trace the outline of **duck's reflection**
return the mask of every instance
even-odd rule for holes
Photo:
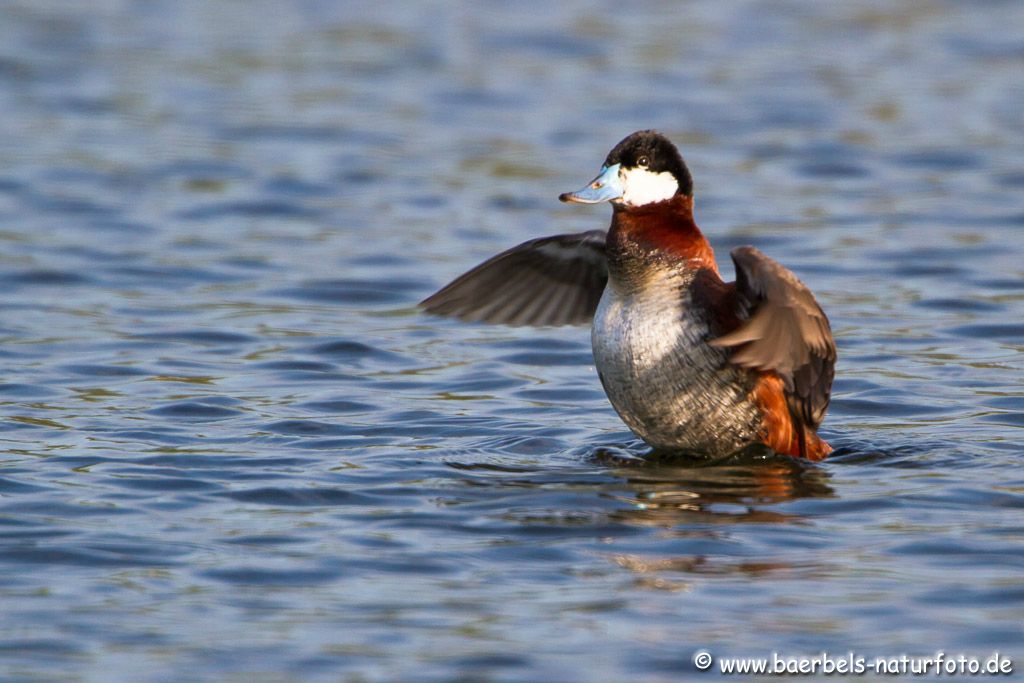
[[[625,485],[616,497],[630,504],[618,513],[617,518],[634,523],[675,525],[681,522],[714,521],[718,517],[725,517],[725,521],[760,521],[779,522],[796,516],[763,507],[799,499],[830,497],[835,494],[827,484],[828,474],[820,466],[760,449],[747,450],[723,459],[711,460],[652,453],[645,458],[625,457],[613,451],[603,449],[594,453],[594,458],[610,466],[612,473],[621,478]]]
[[[749,451],[716,461],[651,454],[642,459],[604,450],[593,455],[622,480],[622,486],[606,492],[622,505],[609,516],[618,522],[662,529],[658,534],[667,540],[664,554],[611,553],[608,558],[616,564],[637,573],[639,582],[649,587],[670,590],[685,590],[689,583],[671,578],[672,573],[707,575],[743,574],[754,577],[770,574],[816,572],[815,562],[808,564],[792,558],[750,556],[746,553],[718,552],[711,547],[719,543],[729,544],[730,528],[755,524],[777,525],[810,524],[810,520],[795,512],[788,512],[782,504],[800,499],[832,497],[836,495],[828,484],[829,473],[819,465],[761,451]],[[708,551],[692,553],[672,552],[684,547]]]

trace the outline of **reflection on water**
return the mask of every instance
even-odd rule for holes
[[[613,470],[615,474],[625,477],[631,494],[619,500],[631,502],[636,508],[618,513],[621,519],[636,523],[668,526],[672,524],[714,522],[718,516],[724,521],[756,522],[762,519],[778,522],[784,522],[787,517],[755,506],[786,502],[807,497],[828,497],[834,493],[827,485],[828,472],[805,464],[773,456],[747,463],[676,466],[657,464],[640,466],[636,472]]]
[[[9,680],[138,679],[353,680],[680,680],[698,648],[722,654],[1005,652],[1021,659],[1024,372],[1020,103],[1024,6],[1013,2],[639,3],[629,11],[587,3],[299,3],[157,2],[139,4],[6,2],[0,8],[0,441],[0,679]],[[426,318],[412,304],[480,259],[531,237],[603,227],[607,208],[567,210],[555,198],[592,175],[609,146],[633,129],[658,127],[679,143],[696,178],[698,220],[718,252],[753,243],[792,268],[812,287],[830,315],[841,352],[832,407],[822,432],[838,452],[813,466],[761,454],[705,463],[651,456],[611,411],[594,371],[586,329],[514,330]]]
[[[694,585],[687,575],[720,576],[745,576],[752,579],[769,578],[773,575],[814,577],[815,572],[825,566],[819,560],[792,562],[781,556],[775,559],[742,557],[715,552],[714,548],[724,537],[722,531],[732,525],[812,525],[812,520],[780,510],[776,504],[811,497],[829,498],[835,494],[827,484],[828,472],[816,465],[774,455],[760,456],[747,454],[716,463],[637,461],[612,472],[623,478],[624,488],[607,494],[625,506],[611,513],[610,518],[618,522],[657,528],[659,538],[681,540],[690,551],[685,554],[666,555],[664,542],[642,553],[616,553],[607,557],[611,562],[638,575],[637,586],[674,591],[693,589]]]

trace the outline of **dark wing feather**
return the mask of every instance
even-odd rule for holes
[[[819,426],[828,407],[837,353],[828,319],[807,287],[789,270],[753,247],[741,247],[730,252],[736,267],[736,289],[739,301],[739,315],[746,320],[735,330],[712,341],[711,345],[733,349],[730,362],[743,367],[776,372],[783,381],[787,400],[794,417],[814,429]]]
[[[523,326],[579,324],[591,321],[608,279],[604,231],[590,231],[584,233],[547,237],[528,241],[493,257],[464,274],[422,302],[421,306],[429,313],[457,317],[465,320]]]

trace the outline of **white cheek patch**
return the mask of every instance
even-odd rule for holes
[[[634,206],[640,206],[669,199],[677,193],[679,189],[677,179],[669,172],[654,173],[646,169],[645,168],[620,169],[620,174],[623,190],[621,199],[624,203]]]

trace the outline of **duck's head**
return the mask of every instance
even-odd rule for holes
[[[692,197],[693,187],[691,175],[676,147],[664,135],[652,130],[642,130],[629,135],[615,146],[609,153],[598,176],[582,189],[560,195],[559,199],[564,202],[595,203],[610,201],[617,206],[636,207],[668,200],[678,195]]]

